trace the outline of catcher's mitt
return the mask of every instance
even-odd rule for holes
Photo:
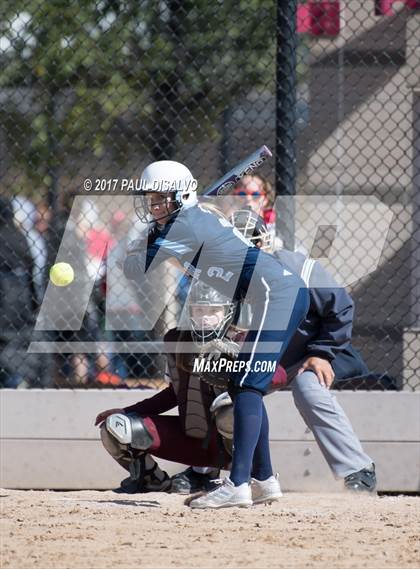
[[[234,367],[234,362],[237,360],[240,349],[240,345],[226,338],[223,339],[216,339],[206,343],[200,348],[200,352],[198,356],[198,375],[201,380],[216,388],[226,389]]]

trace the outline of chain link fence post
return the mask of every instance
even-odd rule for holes
[[[292,0],[285,2],[277,1],[277,38],[276,61],[276,150],[275,181],[276,195],[281,196],[294,196],[296,180],[296,105],[297,99],[296,95],[297,77],[296,73],[297,59],[297,47],[298,43],[296,29],[297,7],[297,0]],[[294,250],[294,236],[295,232],[294,223],[295,214],[293,199],[280,200],[282,211],[279,222],[279,231],[282,236],[284,244],[287,249]]]

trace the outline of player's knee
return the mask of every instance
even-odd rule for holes
[[[116,439],[109,433],[104,422],[100,427],[100,431],[101,441],[104,447],[107,451],[114,459],[119,460],[125,458],[126,454],[126,449],[123,449]]]
[[[318,399],[321,388],[317,377],[315,373],[311,371],[305,371],[305,372],[298,374],[291,383],[292,394],[296,405],[298,407],[305,403],[310,403],[317,399]]]
[[[146,451],[152,447],[154,440],[153,434],[148,427],[144,419],[137,415],[120,413],[109,416],[101,427],[101,441],[107,451],[117,460],[133,457],[139,453]]]

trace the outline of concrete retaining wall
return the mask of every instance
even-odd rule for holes
[[[108,390],[64,390],[1,390],[0,395],[1,414],[0,433],[0,486],[4,488],[37,489],[105,489],[117,486],[126,473],[107,454],[100,443],[98,429],[93,424],[97,413],[108,408],[125,406],[153,395],[153,390],[112,391]],[[377,463],[379,490],[394,491],[420,491],[420,393],[344,392],[336,395],[346,411],[366,450]],[[282,486],[287,491],[340,491],[343,483],[334,480],[314,440],[294,406],[290,392],[272,394],[266,400],[270,421],[270,433],[274,466],[280,474]],[[183,465],[159,461],[171,474],[183,469]]]

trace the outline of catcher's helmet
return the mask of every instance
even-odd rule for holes
[[[198,280],[192,285],[188,299],[188,307],[189,317],[193,341],[198,345],[223,337],[231,323],[235,315],[236,303],[211,287]]]
[[[271,252],[273,247],[273,234],[268,229],[263,219],[251,209],[240,209],[231,214],[230,221],[241,233],[255,245],[261,243],[260,248],[265,251]]]
[[[183,207],[190,207],[198,202],[196,193],[197,187],[197,182],[192,175],[189,169],[181,163],[169,160],[164,160],[151,163],[146,167],[142,174],[140,182],[140,189],[137,193],[134,199],[134,207],[136,214],[142,222],[147,223],[154,222],[158,222],[175,214]],[[154,204],[149,199],[154,196],[160,200],[160,205],[164,204],[164,211],[157,217],[151,213]]]

